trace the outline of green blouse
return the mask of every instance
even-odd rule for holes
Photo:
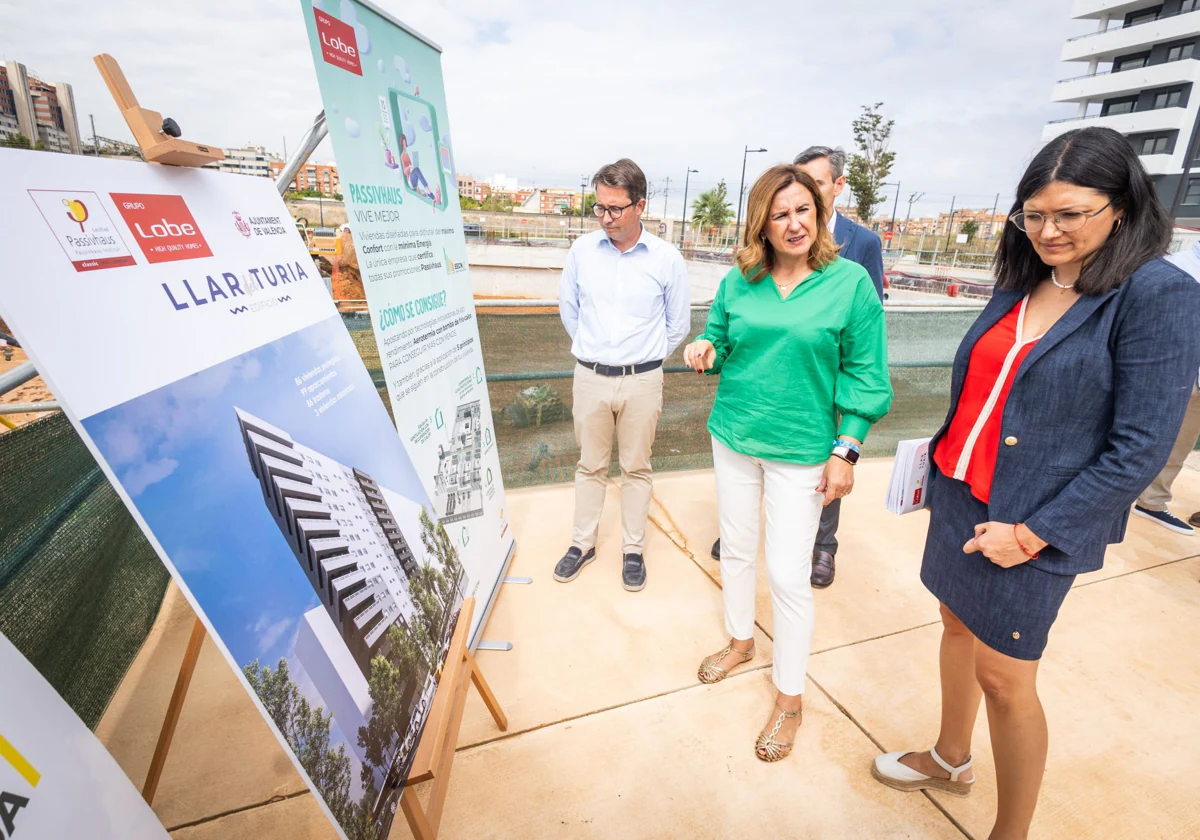
[[[871,425],[887,414],[892,398],[888,366],[884,309],[867,271],[856,263],[840,257],[809,276],[783,299],[770,275],[750,284],[736,265],[725,276],[713,302],[703,338],[715,345],[716,361],[709,373],[721,375],[708,426],[711,435],[731,449],[747,456],[810,465],[827,462],[836,435],[864,440]]]

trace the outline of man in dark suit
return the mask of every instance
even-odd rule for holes
[[[829,219],[829,226],[840,249],[839,255],[863,266],[870,276],[881,299],[884,299],[882,247],[880,239],[874,232],[836,212],[835,202],[846,186],[845,170],[846,154],[841,147],[812,146],[796,156],[793,162],[814,179],[827,208],[833,209]],[[823,509],[819,530],[813,550],[811,584],[815,588],[826,588],[833,582],[835,574],[835,558],[838,546],[836,535],[839,522],[841,499],[836,499]],[[720,539],[712,546],[712,558],[720,559]]]

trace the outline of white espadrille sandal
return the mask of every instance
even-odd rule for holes
[[[942,779],[928,776],[902,763],[900,759],[911,752],[893,752],[879,756],[873,761],[872,776],[883,784],[894,789],[907,792],[926,790],[934,790],[957,796],[968,796],[975,779],[967,781],[961,780],[961,776],[972,767],[972,759],[968,758],[961,766],[954,767],[941,758],[934,747],[929,751],[934,761],[949,774],[950,779]]]

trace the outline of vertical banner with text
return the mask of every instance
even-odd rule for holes
[[[301,0],[317,75],[384,376],[398,432],[436,508],[438,518],[455,541],[480,608],[474,617],[473,638],[514,545],[505,512],[504,492],[466,256],[439,49],[372,4],[350,0]]]

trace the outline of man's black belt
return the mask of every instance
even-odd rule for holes
[[[579,360],[579,364],[601,375],[613,377],[638,374],[648,372],[661,367],[663,363],[661,360],[632,365],[611,366],[598,363]]]

